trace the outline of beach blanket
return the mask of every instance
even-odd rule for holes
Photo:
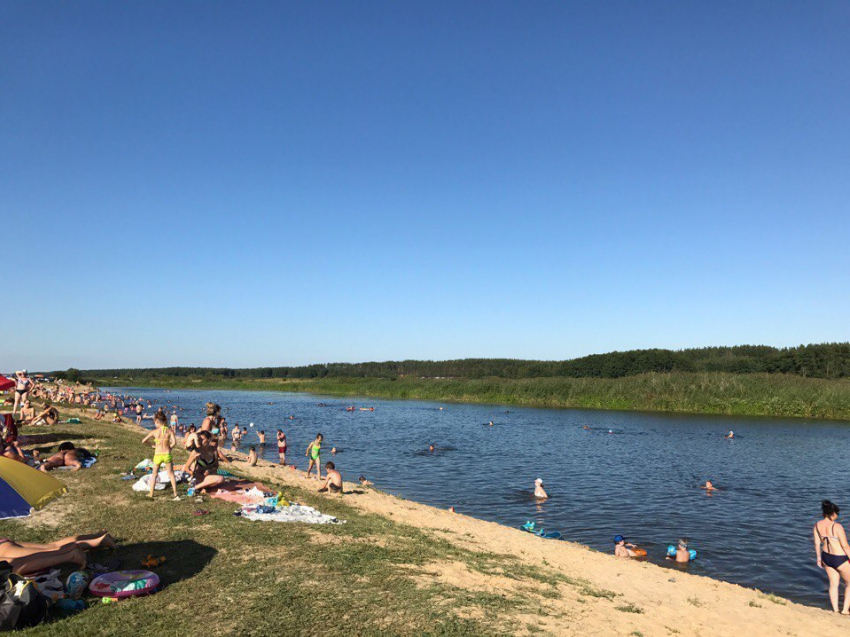
[[[273,494],[273,492],[264,485],[260,483],[238,480],[227,480],[216,489],[208,492],[210,497],[240,504],[257,504],[263,502],[267,494]]]
[[[345,521],[332,516],[323,514],[317,510],[308,506],[296,504],[292,504],[288,506],[278,508],[272,513],[260,513],[256,511],[256,507],[243,507],[240,516],[248,520],[259,521],[286,522],[297,522],[311,524],[343,524]]]
[[[150,482],[152,474],[142,476],[137,482],[132,485],[132,490],[139,492],[146,492],[150,490]],[[164,490],[170,482],[167,471],[160,471],[156,479],[155,490]],[[177,484],[189,480],[189,474],[175,469],[174,473]]]

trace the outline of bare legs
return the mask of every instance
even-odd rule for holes
[[[831,567],[823,566],[829,578],[829,596],[832,607],[835,612],[839,612],[839,587],[842,579],[844,580],[845,588],[845,593],[844,602],[841,613],[847,615],[850,611],[850,563],[846,562],[837,570]]]
[[[174,497],[178,498],[175,475],[173,469],[173,464],[169,462],[165,464],[166,469],[172,488]],[[159,471],[161,464],[155,464],[151,476],[151,485],[148,497],[153,498],[156,484],[158,479]]]
[[[199,491],[212,488],[220,485],[225,481],[225,477],[215,474],[205,476],[203,480],[195,485],[196,491]]]
[[[105,531],[95,534],[70,536],[49,544],[39,544],[9,541],[0,542],[0,559],[4,560],[9,562],[14,572],[25,575],[65,564],[71,564],[84,568],[86,564],[85,550],[100,548],[113,548],[117,546],[115,540]]]

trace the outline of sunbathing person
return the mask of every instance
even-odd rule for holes
[[[21,420],[28,421],[34,419],[35,415],[35,410],[32,406],[30,401],[26,400],[21,411]]]
[[[87,561],[84,551],[100,548],[116,548],[117,544],[109,533],[103,531],[97,534],[71,536],[49,544],[40,544],[17,542],[7,538],[0,538],[0,559],[8,562],[15,573],[25,575],[60,566],[70,564],[85,568]]]
[[[53,426],[59,422],[59,414],[55,407],[51,406],[49,403],[45,405],[46,408],[40,413],[32,418],[27,424],[34,426],[44,424]]]
[[[341,494],[343,493],[343,481],[340,473],[335,468],[335,464],[329,460],[325,465],[326,471],[326,478],[324,484],[319,490],[319,492],[327,492]]]
[[[219,486],[225,481],[225,477],[217,474],[219,465],[220,455],[218,448],[212,444],[212,436],[209,431],[203,430],[198,433],[198,448],[190,454],[186,466],[193,466],[192,477],[196,491],[200,491]]]
[[[65,442],[59,445],[59,451],[43,463],[39,468],[42,471],[46,472],[59,467],[70,467],[73,471],[77,471],[83,467],[82,460],[91,455],[84,449],[77,449],[72,442]]]

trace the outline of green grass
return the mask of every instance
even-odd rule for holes
[[[439,379],[417,378],[382,379],[372,378],[329,378],[309,380],[220,380],[165,377],[146,382],[129,379],[100,379],[98,383],[107,386],[114,384],[218,389],[277,390],[343,396],[378,397],[437,401],[506,404],[544,407],[660,411],[751,416],[772,416],[850,420],[850,379],[830,380],[775,374],[701,373],[652,373],[616,379],[589,378],[475,379]]]
[[[119,480],[121,474],[146,456],[147,449],[140,444],[142,432],[84,418],[84,423],[23,432],[47,437],[37,444],[44,452],[55,448],[61,441],[70,439],[80,446],[100,450],[100,460],[92,469],[54,474],[69,485],[70,493],[31,519],[0,521],[0,534],[20,541],[45,542],[106,527],[121,543],[115,554],[123,568],[139,568],[146,555],[163,556],[168,560],[157,569],[165,588],[153,596],[107,605],[96,603],[81,614],[24,631],[33,635],[89,636],[95,634],[125,634],[130,626],[134,635],[199,634],[200,623],[204,634],[297,635],[406,635],[463,636],[509,634],[517,628],[515,613],[547,614],[544,601],[558,597],[557,586],[581,587],[583,593],[608,598],[614,594],[595,590],[585,581],[554,570],[530,566],[511,556],[463,549],[437,535],[357,510],[345,499],[324,497],[302,489],[282,487],[286,496],[348,521],[342,526],[328,526],[250,522],[232,515],[237,505],[208,498],[201,504],[191,499],[170,503],[167,489],[152,501],[130,490],[131,482]],[[427,575],[436,563],[462,562],[471,572],[517,580],[522,585],[509,592],[461,588]],[[108,561],[113,555],[92,552],[92,561]],[[199,507],[211,512],[199,518],[190,514]]]

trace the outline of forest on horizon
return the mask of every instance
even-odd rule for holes
[[[261,379],[371,378],[392,379],[409,377],[426,378],[456,378],[477,379],[490,377],[516,379],[541,378],[619,378],[647,373],[706,372],[789,374],[812,378],[840,379],[850,377],[850,342],[802,345],[787,348],[753,345],[696,348],[679,350],[659,349],[634,350],[591,355],[569,360],[557,361],[476,358],[440,361],[415,360],[351,363],[331,363],[296,366],[243,368],[172,367],[156,368],[126,368],[53,371],[53,377],[72,379],[119,379],[150,380],[160,378]]]

